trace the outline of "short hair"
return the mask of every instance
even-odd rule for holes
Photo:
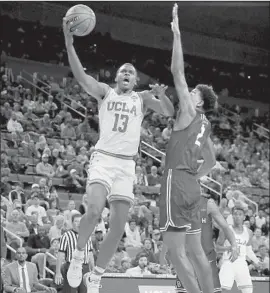
[[[73,214],[71,218],[71,222],[73,223],[76,218],[82,217],[83,216],[79,213],[75,213],[77,214]]]
[[[206,112],[212,111],[217,109],[218,104],[217,99],[218,101],[218,98],[212,87],[205,84],[199,84],[195,87],[200,91],[203,101],[204,101],[203,108],[203,110]]]
[[[246,212],[243,206],[234,206],[232,210],[232,214],[236,211],[242,211],[244,214],[245,216],[245,212]]]
[[[145,253],[143,252],[139,254],[137,258],[138,262],[140,258],[146,257],[148,262],[148,255]]]
[[[133,64],[131,63],[126,63],[122,64],[117,70],[117,73],[115,74],[118,74],[121,67],[126,66],[130,66],[134,68],[135,70],[135,75],[138,76],[138,74],[137,70]]]
[[[143,240],[143,244],[145,244],[146,241],[150,241],[151,245],[152,243],[152,242],[151,238],[146,238]]]
[[[129,224],[134,222],[137,226],[137,222],[135,218],[131,218],[129,221]]]

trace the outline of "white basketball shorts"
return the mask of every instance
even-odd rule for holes
[[[231,290],[235,281],[239,290],[246,288],[252,288],[253,286],[247,262],[243,259],[239,259],[234,262],[232,264],[232,262],[228,260],[224,260],[221,266],[220,270],[219,275],[221,286],[222,289],[227,290]]]
[[[91,157],[90,162],[88,173],[88,179],[87,184],[99,183],[103,184],[106,188],[108,192],[108,201],[111,202],[117,200],[124,200],[130,202],[132,205],[134,201],[133,186],[135,179],[135,161],[133,160],[124,159],[108,155],[98,152],[94,152]]]

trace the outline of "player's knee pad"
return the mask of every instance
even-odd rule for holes
[[[253,288],[242,288],[241,291],[243,293],[253,293]]]

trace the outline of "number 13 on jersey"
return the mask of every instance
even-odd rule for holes
[[[122,133],[124,133],[126,132],[129,120],[129,116],[125,114],[121,114],[115,113],[115,119],[114,124],[112,130],[113,131],[115,132],[118,131]]]

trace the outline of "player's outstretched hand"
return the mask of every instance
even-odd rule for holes
[[[178,16],[178,5],[175,3],[173,7],[172,13],[172,17],[171,28],[174,34],[176,35],[180,35],[179,23]]]
[[[73,35],[70,31],[69,26],[69,24],[67,24],[67,21],[65,17],[63,19],[63,30],[65,38],[65,42],[66,46],[67,47],[71,46],[73,43]]]
[[[154,96],[158,96],[165,95],[165,91],[167,90],[168,86],[163,85],[165,84],[158,85],[160,84],[151,85],[150,83],[149,87],[151,88],[150,93],[154,95]]]
[[[239,250],[237,246],[233,247],[231,247],[231,254],[230,261],[233,262],[239,257]]]

